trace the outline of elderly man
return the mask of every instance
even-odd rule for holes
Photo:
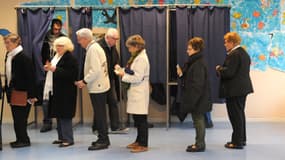
[[[87,86],[91,100],[92,104],[97,127],[98,131],[98,140],[92,143],[88,150],[95,150],[106,149],[110,144],[108,133],[108,129],[106,115],[106,98],[107,92],[110,88],[110,83],[108,74],[108,70],[107,61],[104,51],[97,42],[96,43],[93,39],[92,31],[87,28],[82,28],[76,32],[78,42],[82,47],[86,49],[86,56],[84,66],[84,78],[81,80],[74,83],[80,88]]]
[[[107,60],[108,67],[108,71],[110,82],[110,89],[107,93],[107,101],[109,114],[110,122],[111,133],[116,134],[124,134],[128,133],[128,128],[123,128],[120,126],[119,115],[119,109],[117,103],[117,92],[115,92],[119,90],[119,80],[117,76],[115,76],[114,69],[115,65],[119,64],[119,56],[116,47],[116,43],[118,39],[119,41],[119,34],[117,30],[113,28],[109,28],[106,33],[104,37],[98,41],[99,45],[101,46],[105,53]],[[95,116],[94,118],[92,129],[94,133],[97,130]]]

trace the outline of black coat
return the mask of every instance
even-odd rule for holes
[[[241,47],[239,47],[226,56],[223,66],[218,69],[218,75],[220,75],[220,97],[223,98],[239,96],[245,96],[248,94],[253,92],[252,82],[251,81],[249,73],[250,71],[250,62],[251,64],[250,58],[246,51]]]
[[[8,102],[10,102],[11,90],[13,89],[23,91],[27,91],[28,95],[28,98],[34,98],[36,97],[35,74],[33,64],[31,59],[25,55],[23,51],[19,53],[12,59],[12,71],[11,69],[12,75],[11,80],[9,86],[9,88],[5,77],[5,85]],[[5,59],[5,63],[6,61],[6,60],[7,56]]]
[[[73,55],[69,52],[66,52],[59,61],[56,66],[56,69],[54,73],[53,71],[53,94],[50,98],[49,103],[50,101],[49,108],[49,114],[51,117],[62,118],[71,118],[75,116],[76,108],[77,89],[74,83],[76,81],[78,73],[78,66],[77,61]]]
[[[182,70],[183,71],[183,75],[181,78],[182,83],[181,84],[181,112],[184,113],[196,113],[203,114],[212,110],[212,105],[210,95],[210,85],[208,76],[208,72],[206,64],[201,53],[197,53],[195,54],[190,56],[187,63],[186,62]]]
[[[115,81],[115,86],[117,97],[117,99],[121,99],[119,97],[120,90],[120,86],[119,79],[117,75],[115,75],[114,68],[114,67],[116,64],[120,64],[120,58],[116,48],[116,46],[110,47],[107,44],[104,37],[98,41],[98,44],[101,46],[105,53],[108,65],[108,72],[110,81],[113,80]]]

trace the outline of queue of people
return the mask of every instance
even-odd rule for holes
[[[51,131],[51,118],[56,118],[58,139],[52,142],[60,147],[66,147],[74,145],[74,141],[72,125],[72,120],[76,112],[76,106],[77,88],[87,88],[92,105],[94,117],[92,130],[98,132],[96,140],[91,143],[87,150],[98,150],[107,149],[111,144],[108,129],[106,104],[108,103],[111,131],[121,133],[127,133],[127,129],[120,126],[116,89],[120,78],[124,88],[127,92],[127,113],[132,115],[137,131],[136,139],[125,147],[134,153],[149,151],[148,143],[149,139],[148,125],[149,97],[149,78],[151,70],[147,53],[145,40],[139,35],[130,35],[125,44],[130,54],[130,58],[124,68],[119,65],[119,56],[115,46],[119,36],[117,29],[109,29],[104,38],[96,42],[90,29],[86,28],[79,29],[76,33],[78,42],[82,48],[86,49],[86,55],[84,65],[84,76],[78,80],[78,63],[72,52],[74,48],[72,41],[60,32],[62,24],[54,19],[51,30],[47,35],[49,44],[49,57],[44,59],[44,68],[46,76],[42,89],[42,94],[37,94],[32,62],[30,58],[25,55],[21,43],[21,39],[18,35],[11,33],[4,37],[7,52],[5,60],[5,89],[8,101],[11,107],[13,117],[16,140],[10,143],[11,147],[16,148],[30,146],[30,139],[27,132],[27,120],[31,106],[39,100],[43,100],[44,116],[44,124],[41,132]],[[220,97],[225,98],[228,114],[233,130],[231,140],[224,145],[227,149],[242,149],[246,144],[246,120],[244,111],[247,94],[254,92],[249,74],[250,68],[250,58],[246,51],[240,46],[241,39],[237,33],[229,32],[224,37],[225,47],[228,53],[223,65],[216,65],[217,74],[220,78]],[[184,113],[191,113],[196,133],[195,143],[186,147],[186,152],[203,152],[206,148],[205,135],[206,137],[205,115],[211,111],[212,107],[208,69],[203,57],[204,41],[200,36],[189,39],[187,50],[188,58],[183,67],[177,66],[177,74],[181,82],[181,108]],[[13,102],[14,91],[20,91],[26,94],[26,102],[20,105]]]

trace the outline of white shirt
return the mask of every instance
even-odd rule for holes
[[[23,50],[22,46],[20,45],[11,51],[7,53],[6,66],[6,70],[7,84],[9,87],[10,82],[12,78],[12,61],[14,57],[15,56]]]

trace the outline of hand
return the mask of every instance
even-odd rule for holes
[[[114,71],[116,75],[121,76],[121,77],[124,76],[125,72],[124,74],[124,69],[119,66],[121,65],[116,64],[114,67]]]
[[[177,71],[176,69],[177,73],[177,74],[180,78],[181,77],[183,73],[182,70],[178,64],[176,67]]]
[[[79,88],[81,89],[85,87],[87,85],[82,81],[84,80],[79,80],[81,81],[76,81],[74,84]]]
[[[120,76],[120,77],[124,76],[125,73],[123,69],[115,69],[114,71],[116,75]]]
[[[46,71],[50,71],[54,72],[56,68],[54,65],[53,67],[49,61],[46,61],[46,64],[44,66],[44,70]]]
[[[117,70],[121,69],[121,66],[118,64],[117,63],[114,67],[115,70]]]
[[[34,103],[38,101],[38,99],[36,98],[29,98],[27,101],[28,103],[33,105]]]
[[[216,71],[220,71],[218,70],[222,67],[219,65],[216,66]]]

